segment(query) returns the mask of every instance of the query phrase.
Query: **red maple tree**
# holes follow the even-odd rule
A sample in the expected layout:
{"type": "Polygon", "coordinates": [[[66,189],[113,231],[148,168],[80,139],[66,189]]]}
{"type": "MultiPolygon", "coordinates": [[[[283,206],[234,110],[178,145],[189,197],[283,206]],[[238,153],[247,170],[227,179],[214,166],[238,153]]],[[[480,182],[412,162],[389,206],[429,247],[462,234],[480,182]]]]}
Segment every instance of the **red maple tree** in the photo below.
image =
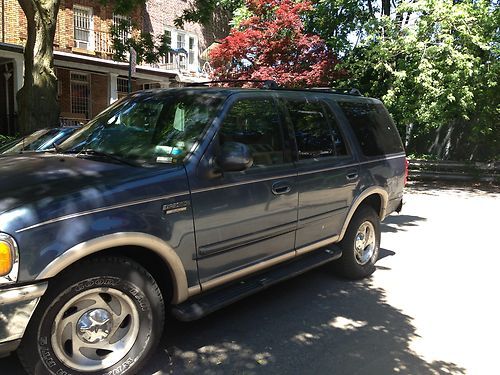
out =
{"type": "Polygon", "coordinates": [[[300,2],[291,0],[246,0],[246,6],[253,16],[241,22],[239,26],[231,30],[230,35],[223,39],[219,45],[210,51],[210,57],[214,70],[214,77],[221,79],[274,80],[281,86],[290,87],[319,86],[331,84],[338,74],[335,70],[337,60],[333,52],[328,49],[325,43],[319,36],[305,32],[302,17],[305,13],[311,9],[311,3],[307,1],[300,2]]]}

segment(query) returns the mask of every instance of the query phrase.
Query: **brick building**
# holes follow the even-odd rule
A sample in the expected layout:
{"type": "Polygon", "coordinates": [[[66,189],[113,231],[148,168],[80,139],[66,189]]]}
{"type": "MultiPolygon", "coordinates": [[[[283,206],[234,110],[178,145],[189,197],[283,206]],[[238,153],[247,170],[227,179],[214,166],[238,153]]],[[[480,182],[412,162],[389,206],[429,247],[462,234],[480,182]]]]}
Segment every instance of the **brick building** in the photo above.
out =
{"type": "MultiPolygon", "coordinates": [[[[54,43],[55,50],[54,54],[56,71],[59,82],[58,94],[61,110],[61,123],[84,122],[94,116],[127,92],[128,84],[128,63],[112,61],[113,50],[110,27],[124,19],[122,15],[114,14],[111,7],[102,5],[98,0],[61,0],[54,43]]],[[[166,0],[149,0],[130,17],[133,27],[130,33],[137,34],[141,31],[149,32],[156,36],[166,33],[172,51],[156,65],[138,65],[132,83],[132,91],[156,87],[167,87],[207,79],[207,63],[201,58],[202,52],[216,39],[211,32],[200,25],[187,23],[182,31],[175,28],[174,20],[190,4],[186,1],[166,0]]],[[[17,107],[15,95],[23,84],[23,49],[27,36],[26,18],[16,0],[3,0],[1,5],[0,33],[0,133],[13,134],[16,130],[15,122],[17,107]]]]}

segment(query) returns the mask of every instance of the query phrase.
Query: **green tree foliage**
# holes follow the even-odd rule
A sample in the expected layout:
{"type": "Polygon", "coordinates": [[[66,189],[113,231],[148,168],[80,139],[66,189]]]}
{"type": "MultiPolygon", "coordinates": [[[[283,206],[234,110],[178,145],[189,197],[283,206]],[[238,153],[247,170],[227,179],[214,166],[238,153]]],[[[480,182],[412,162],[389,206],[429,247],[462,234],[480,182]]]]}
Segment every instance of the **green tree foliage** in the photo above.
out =
{"type": "Polygon", "coordinates": [[[328,46],[337,53],[345,53],[352,49],[351,41],[354,37],[358,41],[363,37],[366,25],[374,16],[374,8],[371,1],[361,0],[317,0],[312,2],[313,6],[313,11],[309,13],[306,19],[306,28],[310,31],[316,33],[326,41],[328,46]]]}
{"type": "Polygon", "coordinates": [[[204,24],[209,24],[213,19],[214,13],[221,12],[229,14],[229,20],[235,11],[243,6],[244,6],[245,0],[195,0],[191,3],[191,7],[187,9],[176,19],[175,23],[177,27],[182,27],[185,22],[192,22],[204,24]]]}
{"type": "Polygon", "coordinates": [[[343,66],[348,72],[347,84],[357,86],[365,93],[382,98],[395,118],[403,135],[409,135],[409,151],[430,153],[441,158],[474,159],[488,159],[499,158],[500,134],[499,126],[500,104],[498,81],[500,67],[499,60],[499,8],[491,1],[418,0],[400,2],[395,14],[410,15],[409,22],[401,22],[401,17],[389,17],[373,18],[366,26],[366,38],[346,56],[343,66]]]}
{"type": "Polygon", "coordinates": [[[147,64],[154,64],[159,62],[161,58],[166,56],[171,50],[170,43],[166,34],[155,36],[150,33],[142,32],[136,36],[132,36],[125,40],[121,36],[126,35],[132,27],[132,22],[127,20],[123,20],[119,23],[111,27],[111,31],[114,53],[113,60],[127,62],[129,58],[128,53],[132,47],[136,51],[137,61],[138,64],[146,63],[147,64]]]}

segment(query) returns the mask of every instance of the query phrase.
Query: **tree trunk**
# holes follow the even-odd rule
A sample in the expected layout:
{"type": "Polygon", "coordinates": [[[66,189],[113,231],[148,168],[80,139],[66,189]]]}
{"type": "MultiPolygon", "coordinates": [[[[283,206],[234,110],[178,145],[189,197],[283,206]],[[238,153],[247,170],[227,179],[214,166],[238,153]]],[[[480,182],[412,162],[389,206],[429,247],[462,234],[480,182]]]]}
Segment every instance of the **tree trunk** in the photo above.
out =
{"type": "Polygon", "coordinates": [[[57,78],[54,70],[53,43],[55,35],[57,15],[59,10],[60,0],[17,0],[27,17],[28,35],[24,51],[25,68],[24,73],[24,84],[17,94],[19,109],[19,122],[21,134],[27,134],[41,128],[57,126],[59,117],[59,104],[57,100],[57,78]]]}
{"type": "Polygon", "coordinates": [[[382,15],[390,16],[391,4],[390,0],[382,0],[382,15]]]}
{"type": "Polygon", "coordinates": [[[368,0],[367,3],[370,15],[373,16],[374,16],[374,14],[372,2],[371,0],[368,0]]]}

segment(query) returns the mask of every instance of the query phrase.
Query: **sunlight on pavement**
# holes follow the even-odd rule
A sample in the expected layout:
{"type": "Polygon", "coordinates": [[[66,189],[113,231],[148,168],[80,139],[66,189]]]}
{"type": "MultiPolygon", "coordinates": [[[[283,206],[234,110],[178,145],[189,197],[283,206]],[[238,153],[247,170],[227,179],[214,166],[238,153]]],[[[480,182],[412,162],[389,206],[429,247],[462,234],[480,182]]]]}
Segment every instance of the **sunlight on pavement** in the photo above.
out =
{"type": "Polygon", "coordinates": [[[359,328],[363,327],[369,323],[365,321],[357,321],[344,317],[336,317],[335,319],[330,322],[329,323],[330,326],[334,328],[345,330],[355,330],[359,328]]]}
{"type": "Polygon", "coordinates": [[[500,210],[500,200],[498,194],[483,194],[461,190],[429,190],[416,194],[411,191],[405,195],[406,203],[398,221],[398,215],[391,216],[383,234],[381,247],[396,253],[380,260],[377,264],[380,268],[373,276],[373,287],[385,289],[387,303],[411,317],[417,335],[410,341],[410,349],[429,362],[446,361],[466,369],[469,374],[491,374],[496,372],[500,326],[497,318],[500,314],[500,306],[498,302],[498,262],[494,256],[500,249],[498,242],[491,239],[498,237],[498,214],[500,210]]]}

